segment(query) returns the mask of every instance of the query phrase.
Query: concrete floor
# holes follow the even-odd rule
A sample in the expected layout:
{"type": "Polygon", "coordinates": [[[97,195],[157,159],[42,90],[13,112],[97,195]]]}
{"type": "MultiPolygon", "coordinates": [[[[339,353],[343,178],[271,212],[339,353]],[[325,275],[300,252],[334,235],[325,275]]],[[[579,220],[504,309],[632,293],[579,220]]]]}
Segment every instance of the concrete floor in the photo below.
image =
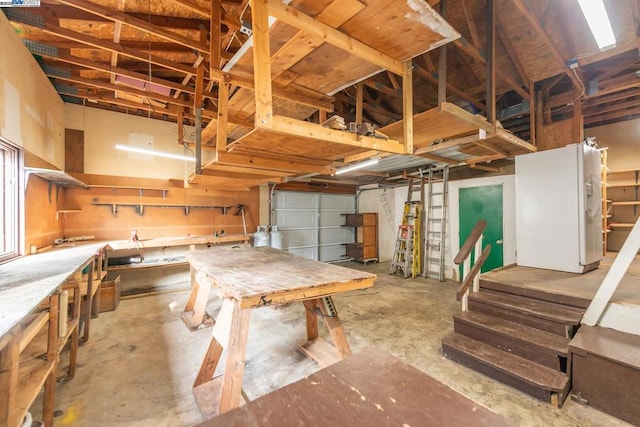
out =
{"type": "MultiPolygon", "coordinates": [[[[203,421],[190,390],[210,338],[210,329],[190,333],[178,317],[188,297],[188,292],[181,291],[123,300],[117,311],[103,314],[92,322],[91,340],[80,348],[77,374],[74,379],[57,387],[56,407],[60,412],[55,426],[189,426],[203,421]]],[[[353,352],[359,352],[373,346],[381,348],[522,426],[623,426],[627,424],[600,412],[568,400],[562,409],[556,409],[442,357],[440,339],[453,329],[452,314],[460,309],[455,299],[456,283],[421,279],[407,280],[388,275],[388,263],[361,265],[350,262],[348,266],[379,274],[375,287],[334,297],[353,352]]],[[[306,336],[302,303],[285,306],[252,310],[243,389],[251,400],[315,372],[320,368],[295,350],[306,336]]],[[[220,305],[219,298],[212,298],[207,311],[215,315],[220,305]]],[[[37,402],[31,413],[38,414],[37,402]]],[[[184,277],[178,285],[184,287],[184,277]]]]}

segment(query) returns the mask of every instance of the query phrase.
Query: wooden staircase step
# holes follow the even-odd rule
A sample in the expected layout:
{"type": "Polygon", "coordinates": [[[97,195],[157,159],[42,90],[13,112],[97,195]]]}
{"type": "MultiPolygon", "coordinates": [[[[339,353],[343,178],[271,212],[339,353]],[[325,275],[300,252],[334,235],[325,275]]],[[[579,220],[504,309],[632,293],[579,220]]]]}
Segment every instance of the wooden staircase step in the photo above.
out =
{"type": "Polygon", "coordinates": [[[480,289],[489,290],[522,296],[549,302],[584,309],[586,309],[589,305],[592,299],[578,296],[562,294],[551,292],[541,289],[537,289],[515,285],[507,284],[484,279],[480,279],[480,289]]]}
{"type": "Polygon", "coordinates": [[[442,342],[444,355],[450,359],[515,388],[541,400],[546,401],[558,407],[562,405],[567,395],[570,385],[569,377],[565,374],[510,353],[498,349],[492,346],[454,332],[443,338],[442,342]]]}
{"type": "Polygon", "coordinates": [[[535,362],[561,372],[566,372],[567,368],[568,349],[569,339],[503,319],[478,312],[469,311],[454,314],[454,330],[458,333],[535,362]]]}
{"type": "MultiPolygon", "coordinates": [[[[554,324],[569,327],[569,329],[576,329],[582,318],[583,310],[581,309],[515,295],[484,290],[469,295],[470,309],[477,311],[484,311],[481,306],[489,306],[494,309],[495,313],[485,313],[501,317],[520,324],[521,320],[525,325],[537,328],[536,321],[542,321],[541,324],[554,324]]],[[[574,334],[571,332],[563,336],[571,337],[574,334]]],[[[556,331],[547,331],[548,332],[556,333],[556,331]]],[[[546,330],[542,327],[538,329],[546,330]]]]}

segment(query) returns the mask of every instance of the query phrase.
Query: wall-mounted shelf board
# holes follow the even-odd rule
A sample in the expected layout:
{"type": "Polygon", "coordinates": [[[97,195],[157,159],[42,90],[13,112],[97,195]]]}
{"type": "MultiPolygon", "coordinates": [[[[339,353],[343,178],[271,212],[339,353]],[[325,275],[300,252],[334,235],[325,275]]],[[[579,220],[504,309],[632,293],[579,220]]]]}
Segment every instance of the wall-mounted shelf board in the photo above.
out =
{"type": "Polygon", "coordinates": [[[166,194],[170,190],[166,188],[152,187],[130,186],[106,185],[93,185],[89,185],[90,188],[109,188],[113,190],[113,195],[117,195],[117,190],[138,190],[140,197],[143,197],[145,191],[148,192],[160,192],[163,198],[166,198],[166,194]]]}
{"type": "Polygon", "coordinates": [[[56,220],[58,220],[61,213],[62,214],[75,213],[79,213],[82,211],[79,209],[66,209],[64,210],[60,210],[56,211],[56,220]]]}
{"type": "Polygon", "coordinates": [[[114,215],[117,214],[119,206],[134,207],[137,211],[139,215],[144,215],[144,211],[146,207],[159,208],[183,208],[185,215],[188,215],[191,209],[220,209],[223,215],[226,215],[228,210],[232,206],[220,206],[198,205],[167,204],[130,203],[104,203],[96,202],[91,205],[98,206],[110,206],[114,215]]]}

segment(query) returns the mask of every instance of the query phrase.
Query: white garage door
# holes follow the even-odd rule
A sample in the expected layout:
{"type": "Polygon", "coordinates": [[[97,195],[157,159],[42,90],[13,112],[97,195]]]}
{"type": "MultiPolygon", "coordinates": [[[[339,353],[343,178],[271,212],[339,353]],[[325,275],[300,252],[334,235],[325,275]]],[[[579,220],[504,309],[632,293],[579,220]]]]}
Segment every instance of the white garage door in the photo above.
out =
{"type": "Polygon", "coordinates": [[[275,191],[273,205],[274,222],[283,233],[283,249],[295,254],[323,262],[343,259],[346,255],[345,243],[350,243],[354,241],[354,230],[349,227],[342,227],[346,220],[342,214],[349,213],[355,213],[356,204],[354,195],[315,193],[283,191],[275,191]]]}

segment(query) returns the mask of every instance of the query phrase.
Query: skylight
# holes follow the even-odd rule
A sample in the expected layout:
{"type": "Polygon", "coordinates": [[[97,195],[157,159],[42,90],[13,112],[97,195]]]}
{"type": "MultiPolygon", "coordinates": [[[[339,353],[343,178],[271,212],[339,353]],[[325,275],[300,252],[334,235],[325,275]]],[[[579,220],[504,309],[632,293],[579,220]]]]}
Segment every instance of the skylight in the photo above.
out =
{"type": "Polygon", "coordinates": [[[614,35],[607,11],[604,4],[604,0],[578,0],[578,2],[587,22],[600,50],[603,50],[614,47],[616,43],[615,35],[614,35]]]}

